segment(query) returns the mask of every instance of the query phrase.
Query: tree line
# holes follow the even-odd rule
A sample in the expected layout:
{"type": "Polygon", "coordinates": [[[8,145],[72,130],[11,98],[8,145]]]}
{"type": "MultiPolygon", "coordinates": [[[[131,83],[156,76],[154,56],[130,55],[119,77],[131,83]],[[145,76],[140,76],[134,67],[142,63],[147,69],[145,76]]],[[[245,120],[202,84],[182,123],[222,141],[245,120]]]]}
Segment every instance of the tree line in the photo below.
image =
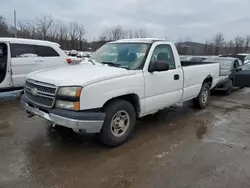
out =
{"type": "Polygon", "coordinates": [[[232,39],[227,41],[224,37],[222,33],[217,33],[216,35],[209,40],[206,40],[204,44],[190,42],[191,40],[187,37],[183,40],[179,39],[176,43],[177,48],[179,53],[183,55],[211,55],[228,54],[249,53],[250,53],[250,35],[242,36],[238,35],[236,36],[232,39]],[[186,42],[181,42],[184,41],[186,42]]]}
{"type": "MultiPolygon", "coordinates": [[[[22,20],[17,23],[17,36],[20,38],[27,38],[34,39],[47,40],[55,42],[60,44],[62,49],[67,50],[73,49],[82,51],[91,49],[95,50],[107,42],[116,40],[124,38],[143,38],[152,36],[147,30],[143,28],[139,28],[134,30],[126,29],[119,25],[105,28],[99,35],[96,40],[92,41],[88,41],[86,38],[86,32],[85,26],[76,22],[70,22],[66,23],[61,21],[55,20],[50,16],[47,15],[33,20],[22,20]]],[[[214,55],[223,54],[246,53],[250,51],[250,35],[245,36],[241,36],[237,35],[233,39],[229,40],[225,39],[222,33],[219,33],[212,37],[203,44],[199,43],[192,43],[189,37],[182,39],[181,38],[176,42],[176,46],[178,51],[181,55],[214,55]]],[[[0,16],[0,37],[14,37],[15,33],[15,29],[12,25],[8,24],[3,16],[0,16]]],[[[164,37],[168,40],[171,39],[168,37],[164,37]]]]}
{"type": "MultiPolygon", "coordinates": [[[[61,21],[54,20],[51,16],[44,16],[33,20],[19,21],[17,24],[17,37],[20,38],[38,39],[43,40],[47,40],[59,43],[62,49],[67,50],[88,50],[90,47],[94,50],[98,49],[99,47],[107,42],[116,40],[124,38],[143,38],[151,36],[145,29],[141,28],[133,30],[125,29],[121,26],[115,26],[106,28],[101,32],[99,37],[94,41],[88,42],[85,36],[86,32],[84,25],[74,22],[65,23],[61,21]]],[[[12,25],[8,24],[3,16],[0,16],[0,37],[15,37],[15,29],[12,25]]]]}

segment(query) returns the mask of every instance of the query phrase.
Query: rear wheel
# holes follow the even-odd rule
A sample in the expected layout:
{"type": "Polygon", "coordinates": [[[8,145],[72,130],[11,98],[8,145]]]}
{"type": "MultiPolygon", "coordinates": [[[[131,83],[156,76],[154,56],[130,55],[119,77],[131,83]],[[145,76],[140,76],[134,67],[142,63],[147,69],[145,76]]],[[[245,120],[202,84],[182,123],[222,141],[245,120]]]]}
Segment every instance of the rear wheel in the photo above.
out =
{"type": "Polygon", "coordinates": [[[210,96],[210,87],[208,83],[203,83],[201,90],[197,98],[193,99],[193,102],[195,106],[201,109],[205,108],[207,106],[210,96]]]}
{"type": "Polygon", "coordinates": [[[135,110],[132,104],[127,101],[123,100],[115,100],[109,104],[105,107],[106,116],[101,132],[99,133],[99,137],[102,143],[107,146],[111,147],[115,147],[120,145],[127,141],[128,138],[135,126],[136,119],[136,115],[135,110]]]}

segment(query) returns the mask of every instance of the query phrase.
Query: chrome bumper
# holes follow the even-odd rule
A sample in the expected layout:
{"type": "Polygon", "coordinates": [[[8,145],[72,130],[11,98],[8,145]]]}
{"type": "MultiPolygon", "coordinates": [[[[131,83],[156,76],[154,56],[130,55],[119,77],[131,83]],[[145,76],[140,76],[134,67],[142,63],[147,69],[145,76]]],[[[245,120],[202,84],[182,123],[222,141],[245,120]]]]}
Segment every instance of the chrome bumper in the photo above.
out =
{"type": "Polygon", "coordinates": [[[101,130],[104,120],[80,120],[62,117],[55,114],[50,113],[46,113],[37,108],[33,107],[32,107],[27,103],[26,102],[21,100],[21,106],[29,113],[33,115],[36,115],[51,122],[59,125],[62,126],[70,128],[77,132],[80,131],[86,133],[99,133],[101,130]]]}

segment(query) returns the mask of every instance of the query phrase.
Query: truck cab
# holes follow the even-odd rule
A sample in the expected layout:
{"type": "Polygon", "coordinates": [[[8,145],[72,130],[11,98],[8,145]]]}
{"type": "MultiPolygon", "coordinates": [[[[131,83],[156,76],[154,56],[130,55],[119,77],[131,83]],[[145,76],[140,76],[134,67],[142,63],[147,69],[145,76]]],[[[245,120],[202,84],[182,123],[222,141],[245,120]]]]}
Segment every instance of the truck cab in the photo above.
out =
{"type": "Polygon", "coordinates": [[[70,128],[77,132],[90,133],[98,134],[99,138],[105,145],[113,147],[120,145],[126,141],[131,133],[135,126],[136,119],[156,112],[177,103],[192,100],[197,107],[204,108],[208,103],[210,94],[210,90],[216,86],[219,78],[219,63],[187,62],[181,62],[176,48],[173,43],[158,39],[125,39],[108,43],[104,45],[94,53],[85,63],[67,68],[63,67],[31,73],[27,78],[24,91],[25,94],[21,97],[21,104],[31,116],[36,115],[51,122],[51,123],[70,128]]]}

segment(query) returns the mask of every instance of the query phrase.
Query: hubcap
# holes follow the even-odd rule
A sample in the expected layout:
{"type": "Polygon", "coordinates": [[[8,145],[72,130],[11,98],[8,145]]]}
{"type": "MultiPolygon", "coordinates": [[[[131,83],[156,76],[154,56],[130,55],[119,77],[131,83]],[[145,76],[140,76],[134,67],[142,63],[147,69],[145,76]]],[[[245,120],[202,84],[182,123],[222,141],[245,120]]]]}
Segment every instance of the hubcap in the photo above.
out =
{"type": "Polygon", "coordinates": [[[126,132],[129,126],[130,122],[130,118],[127,112],[123,110],[122,111],[118,111],[113,117],[111,123],[111,130],[112,134],[116,137],[120,137],[124,135],[126,132]]]}
{"type": "Polygon", "coordinates": [[[202,94],[202,102],[203,104],[207,102],[208,96],[208,90],[209,89],[205,88],[202,94]]]}

